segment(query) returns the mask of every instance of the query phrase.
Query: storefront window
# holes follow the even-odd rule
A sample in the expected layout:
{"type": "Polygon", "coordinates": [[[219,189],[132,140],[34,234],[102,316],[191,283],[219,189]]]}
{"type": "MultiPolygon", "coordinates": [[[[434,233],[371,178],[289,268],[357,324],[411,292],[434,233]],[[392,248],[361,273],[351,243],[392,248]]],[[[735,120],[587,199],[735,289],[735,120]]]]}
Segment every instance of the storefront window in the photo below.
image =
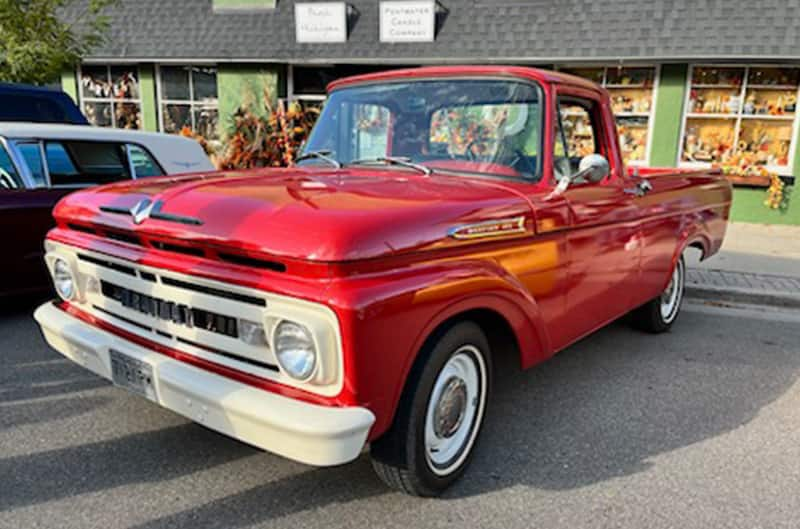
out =
{"type": "MultiPolygon", "coordinates": [[[[657,71],[655,67],[640,67],[594,67],[560,68],[561,71],[582,77],[602,85],[608,90],[617,124],[623,158],[628,163],[646,163],[648,158],[650,129],[652,114],[657,71]]],[[[589,127],[589,123],[585,123],[584,127],[589,127]]]]}
{"type": "Polygon", "coordinates": [[[696,66],[692,68],[684,122],[681,161],[684,165],[713,163],[740,167],[761,166],[780,173],[785,171],[789,164],[800,80],[800,69],[794,68],[749,66],[739,67],[696,66]]]}
{"type": "Polygon", "coordinates": [[[218,138],[219,112],[217,89],[217,68],[209,66],[159,66],[159,96],[161,123],[161,130],[168,133],[178,133],[185,127],[207,139],[214,140],[218,138]]]}
{"type": "Polygon", "coordinates": [[[141,102],[138,67],[131,66],[83,65],[80,72],[80,95],[83,111],[89,121],[97,126],[130,129],[142,129],[141,102]]]}

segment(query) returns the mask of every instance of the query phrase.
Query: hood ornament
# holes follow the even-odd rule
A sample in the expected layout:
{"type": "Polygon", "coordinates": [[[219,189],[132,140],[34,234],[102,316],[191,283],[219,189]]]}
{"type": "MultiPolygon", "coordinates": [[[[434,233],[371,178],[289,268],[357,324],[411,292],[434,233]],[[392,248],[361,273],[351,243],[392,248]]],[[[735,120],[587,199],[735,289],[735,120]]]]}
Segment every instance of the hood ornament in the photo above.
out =
{"type": "Polygon", "coordinates": [[[135,204],[129,211],[132,217],[134,224],[138,225],[148,218],[149,218],[154,209],[158,206],[156,211],[160,210],[161,203],[160,201],[154,202],[149,199],[143,199],[135,204]]]}
{"type": "Polygon", "coordinates": [[[139,201],[131,207],[127,208],[112,206],[101,206],[100,210],[104,212],[131,216],[134,224],[139,225],[148,219],[160,220],[174,222],[191,225],[202,225],[204,222],[199,219],[192,217],[176,215],[162,212],[161,210],[164,204],[162,200],[153,201],[146,198],[139,201]]]}

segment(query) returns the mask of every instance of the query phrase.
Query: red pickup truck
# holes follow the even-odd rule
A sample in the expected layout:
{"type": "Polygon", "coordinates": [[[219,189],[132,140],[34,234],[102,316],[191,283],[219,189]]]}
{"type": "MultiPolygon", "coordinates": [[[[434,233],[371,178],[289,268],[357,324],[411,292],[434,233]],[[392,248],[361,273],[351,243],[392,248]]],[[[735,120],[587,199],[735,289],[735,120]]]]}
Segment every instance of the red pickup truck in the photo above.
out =
{"type": "Polygon", "coordinates": [[[651,333],[669,330],[680,310],[685,278],[683,251],[691,245],[709,257],[722,243],[731,201],[731,186],[715,173],[669,169],[625,169],[607,92],[580,78],[528,68],[488,66],[423,68],[350,78],[333,83],[323,112],[296,167],[161,178],[113,184],[69,195],[53,211],[58,225],[46,237],[46,260],[61,300],[41,306],[35,314],[47,341],[58,351],[88,369],[194,421],[255,446],[310,465],[336,465],[356,459],[368,443],[376,471],[389,486],[417,495],[436,495],[464,473],[487,413],[495,355],[516,354],[521,368],[529,368],[630,311],[635,325],[651,333]]]}

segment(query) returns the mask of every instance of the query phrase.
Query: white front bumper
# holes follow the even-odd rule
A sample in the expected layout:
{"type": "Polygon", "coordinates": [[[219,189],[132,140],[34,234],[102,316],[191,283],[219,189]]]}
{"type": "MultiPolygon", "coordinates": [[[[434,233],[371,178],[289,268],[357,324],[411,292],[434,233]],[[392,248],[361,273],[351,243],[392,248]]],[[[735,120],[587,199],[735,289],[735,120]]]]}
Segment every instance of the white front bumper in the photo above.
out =
{"type": "Polygon", "coordinates": [[[160,405],[212,429],[257,447],[306,464],[324,466],[342,464],[353,460],[360,454],[375,418],[369,410],[359,407],[334,407],[311,404],[259,389],[201,369],[145,348],[89,324],[67,313],[50,303],[38,307],[34,315],[48,343],[63,355],[106,379],[112,379],[109,348],[152,365],[156,399],[160,405]]]}

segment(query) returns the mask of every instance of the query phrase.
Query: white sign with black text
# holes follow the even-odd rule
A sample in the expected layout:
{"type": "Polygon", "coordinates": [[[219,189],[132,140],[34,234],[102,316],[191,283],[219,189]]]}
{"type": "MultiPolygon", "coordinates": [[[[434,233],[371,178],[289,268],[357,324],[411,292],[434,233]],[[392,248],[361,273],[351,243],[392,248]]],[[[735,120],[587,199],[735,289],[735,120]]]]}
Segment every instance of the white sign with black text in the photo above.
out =
{"type": "Polygon", "coordinates": [[[431,42],[435,40],[435,20],[436,4],[435,0],[392,0],[380,2],[380,42],[431,42]]]}
{"type": "Polygon", "coordinates": [[[345,2],[316,2],[312,3],[295,3],[296,42],[301,43],[341,43],[347,41],[347,21],[346,17],[347,9],[345,2]]]}

